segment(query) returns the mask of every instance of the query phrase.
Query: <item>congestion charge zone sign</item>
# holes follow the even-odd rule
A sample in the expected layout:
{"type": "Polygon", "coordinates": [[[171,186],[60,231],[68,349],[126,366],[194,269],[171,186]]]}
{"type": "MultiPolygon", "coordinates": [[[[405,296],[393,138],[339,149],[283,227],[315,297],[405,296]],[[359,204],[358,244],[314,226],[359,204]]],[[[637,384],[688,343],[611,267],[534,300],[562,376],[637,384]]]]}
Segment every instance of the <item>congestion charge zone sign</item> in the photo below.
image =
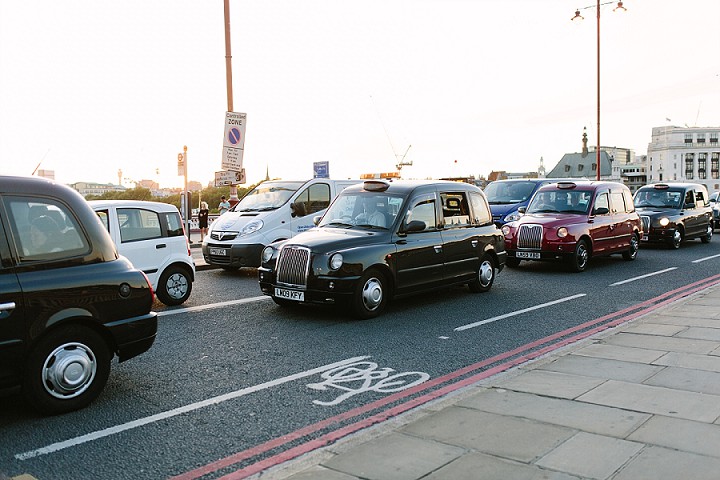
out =
{"type": "Polygon", "coordinates": [[[246,113],[226,112],[225,128],[223,146],[222,169],[232,171],[241,171],[243,167],[243,155],[245,135],[246,117],[246,113]]]}

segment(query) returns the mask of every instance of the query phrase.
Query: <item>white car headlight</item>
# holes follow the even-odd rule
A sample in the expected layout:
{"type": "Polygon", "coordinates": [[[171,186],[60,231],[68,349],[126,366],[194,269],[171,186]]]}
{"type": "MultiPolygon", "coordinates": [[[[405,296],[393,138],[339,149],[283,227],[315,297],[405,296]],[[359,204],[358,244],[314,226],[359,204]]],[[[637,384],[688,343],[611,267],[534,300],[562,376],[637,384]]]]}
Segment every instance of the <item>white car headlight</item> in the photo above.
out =
{"type": "Polygon", "coordinates": [[[342,254],[338,253],[334,253],[330,258],[329,261],[329,268],[332,270],[338,270],[343,264],[343,258],[342,254]]]}
{"type": "Polygon", "coordinates": [[[510,233],[511,230],[509,226],[505,225],[501,228],[503,235],[507,237],[510,233]]]}
{"type": "Polygon", "coordinates": [[[261,254],[261,259],[262,263],[267,263],[272,257],[274,253],[274,248],[270,246],[266,246],[263,250],[261,254]]]}
{"type": "Polygon", "coordinates": [[[563,238],[567,236],[568,234],[567,228],[565,227],[559,227],[557,231],[557,237],[559,238],[563,238]]]}
{"type": "Polygon", "coordinates": [[[256,232],[260,230],[264,225],[262,220],[254,220],[244,226],[240,232],[240,235],[243,236],[251,234],[256,232]]]}
{"type": "Polygon", "coordinates": [[[516,210],[506,216],[505,219],[506,222],[511,222],[516,221],[520,219],[522,215],[516,210]]]}
{"type": "Polygon", "coordinates": [[[660,219],[659,224],[663,227],[667,226],[670,222],[668,218],[666,217],[664,217],[660,219]]]}

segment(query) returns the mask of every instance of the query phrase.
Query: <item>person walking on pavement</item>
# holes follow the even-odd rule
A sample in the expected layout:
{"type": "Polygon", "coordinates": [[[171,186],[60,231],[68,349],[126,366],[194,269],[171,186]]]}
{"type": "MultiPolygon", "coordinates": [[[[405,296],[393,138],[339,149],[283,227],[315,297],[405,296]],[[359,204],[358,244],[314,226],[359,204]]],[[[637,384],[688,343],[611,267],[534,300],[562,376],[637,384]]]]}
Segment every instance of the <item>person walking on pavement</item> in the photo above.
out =
{"type": "Polygon", "coordinates": [[[201,239],[200,240],[202,244],[204,237],[208,232],[208,227],[209,211],[208,204],[202,200],[198,214],[198,221],[200,232],[201,239]]]}
{"type": "Polygon", "coordinates": [[[221,196],[221,201],[218,206],[220,215],[224,214],[225,212],[229,211],[231,204],[227,201],[225,196],[221,196]]]}

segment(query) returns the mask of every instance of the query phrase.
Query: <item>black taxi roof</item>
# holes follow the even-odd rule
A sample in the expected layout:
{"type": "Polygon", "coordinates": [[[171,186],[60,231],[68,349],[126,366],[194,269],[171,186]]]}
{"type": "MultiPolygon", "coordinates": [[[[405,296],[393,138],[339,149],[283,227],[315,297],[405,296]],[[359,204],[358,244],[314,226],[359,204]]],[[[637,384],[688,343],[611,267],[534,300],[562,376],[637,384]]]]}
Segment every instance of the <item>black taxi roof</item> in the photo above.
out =
{"type": "Polygon", "coordinates": [[[345,188],[342,193],[375,192],[380,192],[392,194],[408,194],[416,190],[425,191],[434,191],[438,188],[457,191],[461,190],[483,192],[480,188],[474,185],[463,182],[457,182],[442,180],[395,180],[391,181],[372,179],[345,188]],[[387,188],[383,187],[387,184],[387,188]]]}

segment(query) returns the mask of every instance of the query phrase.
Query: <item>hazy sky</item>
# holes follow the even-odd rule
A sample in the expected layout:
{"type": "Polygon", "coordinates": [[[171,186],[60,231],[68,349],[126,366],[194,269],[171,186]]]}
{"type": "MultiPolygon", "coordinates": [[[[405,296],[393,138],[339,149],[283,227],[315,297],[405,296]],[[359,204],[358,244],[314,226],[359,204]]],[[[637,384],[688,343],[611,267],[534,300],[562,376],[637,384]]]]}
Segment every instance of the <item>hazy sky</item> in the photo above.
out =
{"type": "MultiPolygon", "coordinates": [[[[596,24],[593,0],[230,0],[234,111],[248,114],[244,160],[249,184],[264,178],[267,167],[272,178],[311,178],[313,161],[329,161],[332,178],[356,177],[365,172],[391,171],[411,144],[402,174],[409,178],[488,174],[491,170],[535,171],[542,156],[549,171],[566,152],[580,151],[583,126],[588,128],[590,146],[596,143],[596,24]],[[569,21],[578,7],[585,21],[569,21]]],[[[206,184],[220,168],[227,101],[226,88],[223,0],[1,0],[0,5],[0,174],[29,174],[37,167],[54,170],[59,182],[92,181],[117,184],[119,168],[127,178],[160,180],[161,186],[182,186],[182,177],[177,177],[177,155],[187,144],[190,178],[206,184]]],[[[614,12],[615,1],[601,8],[602,145],[631,148],[645,155],[652,127],[666,124],[720,127],[720,0],[625,0],[626,12],[614,12]]]]}

